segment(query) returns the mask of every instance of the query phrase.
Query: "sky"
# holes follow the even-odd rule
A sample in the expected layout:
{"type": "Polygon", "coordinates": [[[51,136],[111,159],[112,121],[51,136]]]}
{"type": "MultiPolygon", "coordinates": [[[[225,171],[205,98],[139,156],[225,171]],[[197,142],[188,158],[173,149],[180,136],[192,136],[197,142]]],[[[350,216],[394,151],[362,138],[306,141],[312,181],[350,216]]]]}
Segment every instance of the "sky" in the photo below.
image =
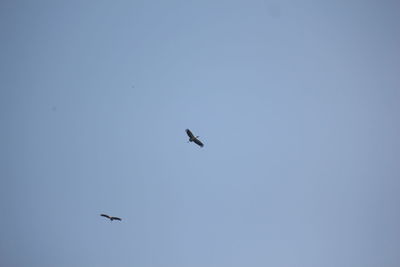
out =
{"type": "Polygon", "coordinates": [[[351,267],[400,266],[400,151],[400,65],[399,2],[389,0],[283,1],[210,1],[40,1],[5,1],[0,2],[1,55],[0,68],[0,158],[0,207],[3,217],[0,222],[0,265],[11,267],[29,266],[34,267],[72,266],[211,267],[269,266],[280,267],[351,267]],[[191,129],[206,145],[202,148],[187,142],[186,128],[191,129]],[[111,222],[100,216],[101,212],[120,217],[122,222],[111,222]]]}

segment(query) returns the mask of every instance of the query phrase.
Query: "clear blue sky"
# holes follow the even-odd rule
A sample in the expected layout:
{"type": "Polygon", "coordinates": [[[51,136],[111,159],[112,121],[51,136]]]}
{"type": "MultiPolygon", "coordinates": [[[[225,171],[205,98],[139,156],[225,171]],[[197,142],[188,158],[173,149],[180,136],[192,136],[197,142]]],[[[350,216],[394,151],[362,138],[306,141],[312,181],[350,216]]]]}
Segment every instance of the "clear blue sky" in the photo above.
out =
{"type": "Polygon", "coordinates": [[[172,1],[6,1],[0,3],[1,54],[0,75],[1,166],[0,171],[0,265],[10,267],[130,266],[151,267],[266,267],[396,267],[400,266],[400,123],[400,21],[398,1],[172,1]],[[205,144],[204,149],[188,143],[185,128],[190,128],[205,144]],[[123,222],[109,222],[100,213],[123,217],[123,222]]]}

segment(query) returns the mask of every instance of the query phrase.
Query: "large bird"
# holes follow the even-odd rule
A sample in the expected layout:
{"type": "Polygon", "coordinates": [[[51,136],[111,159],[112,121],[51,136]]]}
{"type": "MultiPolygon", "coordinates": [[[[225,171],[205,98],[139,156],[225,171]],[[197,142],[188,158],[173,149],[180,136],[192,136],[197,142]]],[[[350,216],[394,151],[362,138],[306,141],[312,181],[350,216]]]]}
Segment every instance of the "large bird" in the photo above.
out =
{"type": "Polygon", "coordinates": [[[205,146],[204,145],[198,138],[200,136],[194,136],[192,132],[188,129],[186,129],[186,132],[189,137],[189,142],[193,142],[200,146],[201,147],[205,146]]]}
{"type": "Polygon", "coordinates": [[[122,219],[118,217],[108,216],[110,215],[104,214],[99,215],[107,218],[111,220],[111,221],[116,220],[121,221],[122,219]]]}

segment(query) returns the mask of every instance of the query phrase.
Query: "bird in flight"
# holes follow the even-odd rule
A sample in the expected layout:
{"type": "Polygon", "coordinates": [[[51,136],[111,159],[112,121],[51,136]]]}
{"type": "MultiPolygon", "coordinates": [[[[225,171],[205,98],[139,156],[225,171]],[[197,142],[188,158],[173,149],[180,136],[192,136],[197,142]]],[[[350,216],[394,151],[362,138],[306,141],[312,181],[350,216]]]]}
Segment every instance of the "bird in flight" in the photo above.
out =
{"type": "Polygon", "coordinates": [[[189,142],[193,142],[200,146],[201,147],[205,146],[204,145],[198,138],[200,136],[194,136],[192,132],[188,129],[186,129],[186,132],[189,138],[189,142]]]}
{"type": "Polygon", "coordinates": [[[121,221],[122,219],[118,217],[108,216],[110,215],[104,214],[99,215],[107,218],[111,220],[111,221],[116,220],[121,221]]]}

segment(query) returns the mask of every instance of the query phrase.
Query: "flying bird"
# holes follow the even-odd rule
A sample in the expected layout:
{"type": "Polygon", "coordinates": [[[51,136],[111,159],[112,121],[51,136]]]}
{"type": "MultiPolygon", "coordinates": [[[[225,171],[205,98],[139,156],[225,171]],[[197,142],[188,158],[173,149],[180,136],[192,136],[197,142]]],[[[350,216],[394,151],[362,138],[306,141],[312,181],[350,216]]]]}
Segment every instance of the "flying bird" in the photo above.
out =
{"type": "Polygon", "coordinates": [[[110,215],[104,214],[99,215],[107,218],[111,220],[111,221],[116,220],[121,221],[122,219],[118,217],[108,216],[110,215]]]}
{"type": "Polygon", "coordinates": [[[200,146],[201,147],[205,146],[204,145],[198,138],[200,136],[194,136],[192,132],[188,129],[186,129],[186,132],[189,137],[189,142],[193,142],[200,146]]]}

